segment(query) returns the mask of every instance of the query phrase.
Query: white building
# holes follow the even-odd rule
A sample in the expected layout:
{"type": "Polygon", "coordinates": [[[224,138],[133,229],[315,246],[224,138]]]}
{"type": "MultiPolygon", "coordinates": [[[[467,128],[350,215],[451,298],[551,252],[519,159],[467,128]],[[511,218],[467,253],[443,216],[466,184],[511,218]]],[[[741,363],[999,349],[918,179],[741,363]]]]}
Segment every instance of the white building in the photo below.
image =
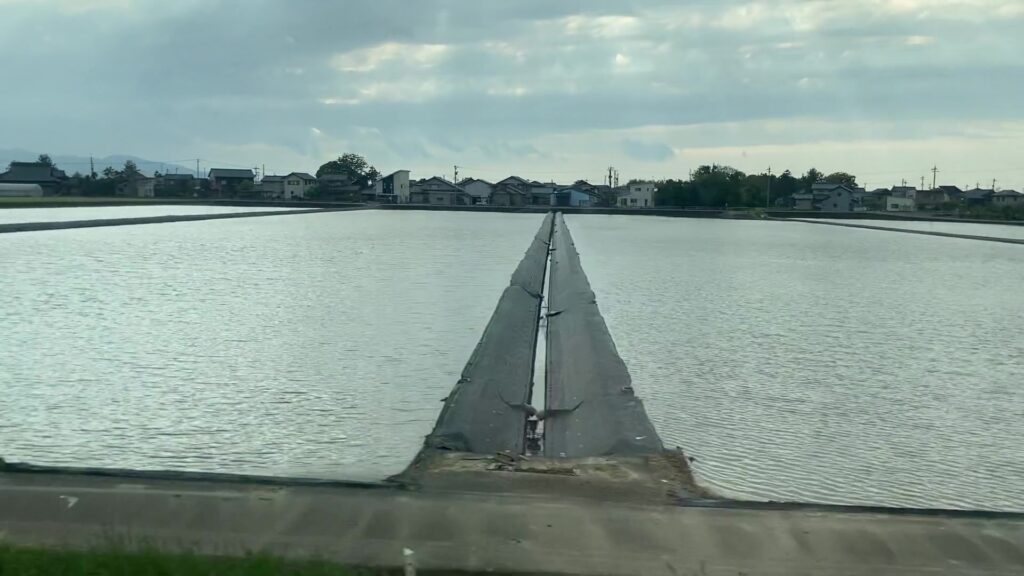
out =
{"type": "Polygon", "coordinates": [[[633,182],[618,191],[618,204],[620,207],[641,208],[655,207],[655,195],[657,188],[653,182],[633,182]]]}
{"type": "Polygon", "coordinates": [[[886,196],[884,198],[886,211],[902,211],[909,212],[915,210],[915,203],[914,198],[903,197],[899,196],[886,196]]]}
{"type": "Polygon", "coordinates": [[[43,196],[43,188],[37,184],[16,184],[0,182],[0,197],[39,197],[43,196]]]}
{"type": "Polygon", "coordinates": [[[294,172],[287,175],[283,178],[282,193],[282,197],[287,200],[297,198],[306,198],[308,191],[318,183],[317,178],[307,173],[294,172]]]}
{"type": "Polygon", "coordinates": [[[406,170],[399,170],[379,179],[374,185],[374,191],[377,200],[382,202],[399,203],[409,203],[410,199],[410,171],[406,170]]]}

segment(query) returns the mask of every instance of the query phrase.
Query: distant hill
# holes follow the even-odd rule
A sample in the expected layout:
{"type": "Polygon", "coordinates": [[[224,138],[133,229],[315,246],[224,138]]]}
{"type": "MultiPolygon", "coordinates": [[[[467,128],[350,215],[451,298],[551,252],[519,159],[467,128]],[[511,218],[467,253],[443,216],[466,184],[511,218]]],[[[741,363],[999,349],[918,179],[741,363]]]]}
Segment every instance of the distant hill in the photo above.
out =
{"type": "MultiPolygon", "coordinates": [[[[152,175],[156,170],[165,173],[187,173],[194,174],[196,168],[175,164],[163,163],[129,155],[112,155],[103,157],[93,157],[95,172],[100,173],[107,167],[121,169],[127,160],[133,160],[143,174],[152,175]]],[[[47,152],[56,165],[70,175],[76,172],[87,174],[90,166],[90,160],[88,156],[63,155],[47,152]]],[[[13,161],[35,161],[42,152],[36,152],[19,149],[0,149],[0,171],[6,170],[8,164],[13,161]]]]}

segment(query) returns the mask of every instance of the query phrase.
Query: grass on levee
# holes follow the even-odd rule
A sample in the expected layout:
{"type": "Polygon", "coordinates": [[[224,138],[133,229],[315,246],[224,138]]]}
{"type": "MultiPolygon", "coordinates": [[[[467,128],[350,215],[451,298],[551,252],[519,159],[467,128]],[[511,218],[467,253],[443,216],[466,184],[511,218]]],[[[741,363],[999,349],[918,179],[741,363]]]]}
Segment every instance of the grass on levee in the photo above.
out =
{"type": "Polygon", "coordinates": [[[251,576],[338,576],[383,574],[387,572],[348,568],[322,560],[290,560],[269,555],[257,554],[242,557],[208,556],[190,553],[165,553],[154,551],[119,551],[115,549],[102,549],[83,551],[31,548],[0,545],[0,576],[251,576]]]}

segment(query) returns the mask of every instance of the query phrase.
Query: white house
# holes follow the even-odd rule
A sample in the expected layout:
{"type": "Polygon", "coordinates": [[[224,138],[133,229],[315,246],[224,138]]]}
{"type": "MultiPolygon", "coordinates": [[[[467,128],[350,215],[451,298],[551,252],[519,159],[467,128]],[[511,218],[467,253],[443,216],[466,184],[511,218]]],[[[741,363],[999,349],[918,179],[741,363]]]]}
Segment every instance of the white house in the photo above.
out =
{"type": "Polygon", "coordinates": [[[991,201],[993,206],[1001,207],[1002,206],[1024,206],[1024,196],[1019,192],[1012,190],[1002,190],[991,195],[991,201]]]}
{"type": "Polygon", "coordinates": [[[886,196],[884,199],[886,211],[900,211],[909,212],[915,210],[915,203],[914,198],[910,198],[901,196],[886,196]]]}
{"type": "Polygon", "coordinates": [[[282,196],[285,200],[296,198],[306,198],[308,190],[317,184],[317,178],[307,173],[292,172],[284,177],[282,189],[282,196]]]}
{"type": "Polygon", "coordinates": [[[410,170],[398,170],[376,181],[374,185],[375,198],[380,202],[399,203],[405,204],[410,202],[410,170]]]}
{"type": "Polygon", "coordinates": [[[625,187],[618,190],[618,204],[620,207],[643,208],[653,207],[655,204],[655,195],[657,188],[653,182],[632,182],[625,187]]]}
{"type": "Polygon", "coordinates": [[[461,187],[472,196],[473,204],[483,205],[490,203],[490,198],[494,188],[493,184],[485,180],[472,178],[467,178],[460,183],[461,187]]]}

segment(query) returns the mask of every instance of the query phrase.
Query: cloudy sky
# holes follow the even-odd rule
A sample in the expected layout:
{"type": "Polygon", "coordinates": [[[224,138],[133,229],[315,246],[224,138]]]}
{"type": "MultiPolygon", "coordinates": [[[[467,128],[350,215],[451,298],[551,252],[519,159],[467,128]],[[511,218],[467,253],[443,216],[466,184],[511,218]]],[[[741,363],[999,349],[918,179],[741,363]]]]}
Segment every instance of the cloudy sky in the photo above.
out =
{"type": "Polygon", "coordinates": [[[998,187],[1024,188],[1024,0],[784,0],[780,1],[584,0],[0,0],[0,146],[60,154],[132,154],[159,161],[247,166],[267,165],[267,172],[314,171],[320,163],[347,150],[361,153],[384,172],[407,167],[416,176],[460,174],[495,179],[512,172],[541,180],[599,179],[609,165],[617,167],[623,178],[685,177],[697,164],[724,163],[749,172],[818,169],[852,171],[871,187],[919,180],[938,164],[940,181],[962,185],[999,179],[998,187]]]}

